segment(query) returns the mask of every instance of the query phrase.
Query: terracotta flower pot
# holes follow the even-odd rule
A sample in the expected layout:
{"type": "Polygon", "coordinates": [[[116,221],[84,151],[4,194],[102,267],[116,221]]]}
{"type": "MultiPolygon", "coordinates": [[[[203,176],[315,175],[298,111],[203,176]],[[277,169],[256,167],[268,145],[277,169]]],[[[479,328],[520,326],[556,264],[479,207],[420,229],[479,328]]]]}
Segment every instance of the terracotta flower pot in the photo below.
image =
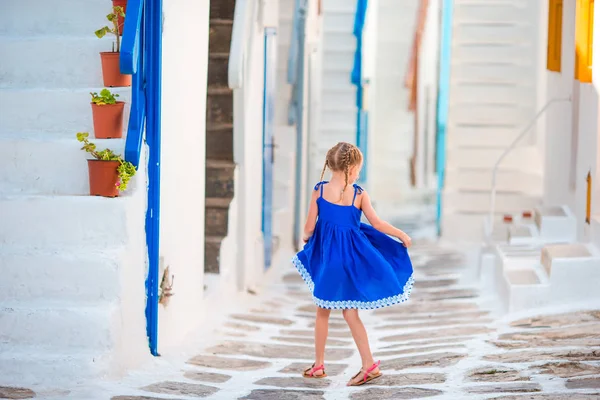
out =
{"type": "Polygon", "coordinates": [[[88,160],[89,175],[90,191],[90,195],[94,196],[113,197],[119,197],[119,192],[118,185],[119,179],[117,170],[120,164],[119,161],[107,161],[97,160],[88,160]]]}
{"type": "MultiPolygon", "coordinates": [[[[113,4],[113,7],[121,6],[123,9],[124,13],[126,13],[127,1],[128,0],[112,0],[113,4]]],[[[121,35],[122,35],[124,27],[124,17],[119,16],[118,21],[120,31],[121,35]]]]}
{"type": "Polygon", "coordinates": [[[125,75],[120,73],[120,53],[116,52],[102,52],[101,54],[102,68],[104,86],[109,87],[127,87],[131,86],[131,75],[125,75]]]}
{"type": "Polygon", "coordinates": [[[119,101],[115,104],[97,105],[91,102],[94,127],[94,132],[95,138],[102,139],[107,139],[122,138],[123,126],[123,120],[124,102],[119,101]]]}

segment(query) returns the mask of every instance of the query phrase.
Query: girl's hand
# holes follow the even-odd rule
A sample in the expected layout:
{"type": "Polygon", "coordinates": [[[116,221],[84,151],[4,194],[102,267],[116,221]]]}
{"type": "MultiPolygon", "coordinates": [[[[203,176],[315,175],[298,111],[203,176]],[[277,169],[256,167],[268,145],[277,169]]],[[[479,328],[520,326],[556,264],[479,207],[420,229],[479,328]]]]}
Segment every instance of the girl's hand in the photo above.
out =
{"type": "Polygon", "coordinates": [[[308,242],[310,238],[311,237],[304,236],[303,239],[303,241],[305,244],[308,243],[308,242]]]}
{"type": "Polygon", "coordinates": [[[412,245],[412,239],[405,233],[403,233],[399,238],[402,242],[405,247],[408,248],[412,245]]]}

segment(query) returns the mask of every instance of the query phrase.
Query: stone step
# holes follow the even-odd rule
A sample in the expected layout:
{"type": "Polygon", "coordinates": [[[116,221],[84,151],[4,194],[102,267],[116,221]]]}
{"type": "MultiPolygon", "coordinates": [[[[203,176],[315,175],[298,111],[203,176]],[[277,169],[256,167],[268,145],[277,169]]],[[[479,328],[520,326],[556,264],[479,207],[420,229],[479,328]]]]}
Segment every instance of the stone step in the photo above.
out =
{"type": "Polygon", "coordinates": [[[228,161],[233,162],[233,124],[221,124],[219,125],[211,125],[207,126],[206,135],[206,153],[207,159],[228,161]]]}
{"type": "Polygon", "coordinates": [[[523,20],[534,7],[523,2],[491,2],[486,4],[474,3],[458,3],[454,9],[454,19],[457,21],[479,21],[483,20],[488,21],[512,21],[519,22],[523,20]]]}
{"type": "Polygon", "coordinates": [[[108,352],[104,352],[75,349],[62,352],[52,352],[33,346],[18,346],[6,345],[0,345],[0,368],[3,372],[0,378],[0,385],[11,386],[18,382],[21,386],[36,385],[47,385],[51,387],[67,387],[73,383],[73,377],[80,379],[96,379],[100,376],[115,375],[122,373],[122,369],[117,371],[108,352]]]}
{"type": "Polygon", "coordinates": [[[205,238],[205,246],[204,267],[204,271],[208,273],[220,273],[220,255],[221,245],[224,237],[220,236],[208,236],[208,234],[205,238]]]}
{"type": "Polygon", "coordinates": [[[106,351],[115,346],[115,333],[113,329],[115,325],[113,321],[121,318],[118,306],[110,303],[102,306],[84,306],[80,304],[59,303],[54,304],[45,300],[37,302],[3,302],[0,308],[0,330],[2,334],[2,340],[15,346],[34,345],[47,351],[61,349],[84,349],[101,351],[106,351]]]}
{"type": "Polygon", "coordinates": [[[450,86],[450,103],[461,102],[470,103],[479,102],[500,103],[498,102],[513,103],[519,99],[528,99],[532,97],[535,90],[533,85],[529,83],[522,84],[512,83],[509,81],[503,84],[498,83],[494,84],[480,80],[464,79],[452,79],[450,86]]]}
{"type": "Polygon", "coordinates": [[[580,243],[572,243],[570,244],[555,244],[545,246],[542,250],[541,263],[549,277],[553,292],[560,294],[560,300],[561,304],[565,304],[569,302],[584,301],[588,302],[600,300],[600,291],[598,291],[598,282],[600,282],[600,251],[594,246],[590,244],[580,243]]]}
{"type": "MultiPolygon", "coordinates": [[[[488,191],[478,191],[456,190],[449,189],[444,191],[443,198],[443,205],[444,213],[449,212],[463,211],[468,212],[488,213],[490,209],[490,195],[488,191]]],[[[540,204],[540,197],[516,192],[509,192],[497,191],[495,209],[497,213],[517,213],[523,210],[527,210],[532,209],[540,204]]]]}
{"type": "Polygon", "coordinates": [[[226,198],[213,198],[207,197],[205,205],[205,235],[210,236],[218,236],[223,237],[227,236],[228,228],[228,221],[229,205],[232,199],[226,198]]]}
{"type": "MultiPolygon", "coordinates": [[[[516,63],[508,61],[498,60],[488,60],[490,61],[457,63],[453,64],[452,69],[452,75],[451,80],[455,81],[472,80],[496,82],[507,80],[518,82],[522,81],[527,82],[532,82],[536,75],[536,67],[530,63],[516,63]]],[[[533,106],[533,96],[530,100],[533,106]]]]}
{"type": "MultiPolygon", "coordinates": [[[[522,129],[521,127],[511,128],[507,127],[493,126],[459,125],[451,124],[448,126],[447,143],[448,148],[458,147],[469,148],[467,147],[480,148],[499,148],[506,149],[514,140],[518,135],[522,129]]],[[[522,147],[528,145],[528,138],[524,138],[515,147],[522,147]]]]}
{"type": "Polygon", "coordinates": [[[470,123],[470,124],[479,123],[496,122],[504,124],[511,124],[525,126],[535,113],[535,111],[532,106],[518,104],[489,104],[467,103],[459,103],[453,102],[450,107],[449,116],[449,123],[453,124],[470,123]]]}
{"type": "Polygon", "coordinates": [[[85,196],[0,196],[0,242],[4,246],[40,246],[76,248],[92,245],[98,247],[106,246],[110,247],[127,245],[138,232],[131,232],[132,229],[137,229],[133,222],[137,223],[144,218],[145,211],[140,205],[139,193],[143,192],[139,189],[136,197],[135,193],[117,198],[108,198],[85,196]]]}
{"type": "Polygon", "coordinates": [[[339,72],[343,72],[347,73],[349,78],[353,65],[354,55],[354,51],[338,51],[330,50],[323,53],[322,60],[323,58],[323,72],[335,71],[339,72]]]}
{"type": "Polygon", "coordinates": [[[539,232],[541,239],[548,243],[568,243],[576,241],[577,235],[577,222],[576,218],[567,206],[548,206],[535,207],[534,214],[534,221],[539,232]]]}
{"type": "Polygon", "coordinates": [[[229,124],[233,124],[233,94],[231,90],[226,87],[213,87],[208,89],[207,102],[207,120],[206,122],[207,126],[229,124]]]}
{"type": "Polygon", "coordinates": [[[0,88],[79,88],[98,87],[103,84],[101,68],[100,52],[110,52],[112,48],[112,39],[108,37],[101,39],[96,38],[91,31],[90,38],[66,37],[32,37],[28,38],[0,36],[0,52],[3,56],[3,61],[0,65],[0,88]]]}
{"type": "MultiPolygon", "coordinates": [[[[449,168],[475,168],[491,170],[504,151],[504,149],[496,148],[487,149],[469,148],[453,148],[447,150],[447,164],[449,168]]],[[[542,162],[538,149],[534,146],[528,146],[526,147],[518,147],[511,151],[503,160],[501,165],[507,169],[520,169],[529,173],[535,173],[541,170],[542,162]]]]}
{"type": "Polygon", "coordinates": [[[233,20],[234,16],[235,6],[235,0],[220,0],[218,1],[214,1],[210,3],[210,18],[212,19],[233,20]]]}
{"type": "Polygon", "coordinates": [[[232,199],[234,195],[234,177],[235,165],[233,162],[223,161],[218,161],[207,159],[206,166],[206,197],[215,198],[232,199]]]}
{"type": "Polygon", "coordinates": [[[228,87],[228,71],[229,53],[209,53],[208,74],[208,83],[209,87],[228,87]]]}
{"type": "MultiPolygon", "coordinates": [[[[492,169],[462,168],[450,167],[446,169],[445,182],[446,187],[451,188],[459,188],[469,190],[491,190],[492,186],[492,169]]],[[[517,170],[500,168],[497,175],[496,186],[497,190],[508,191],[506,190],[518,191],[532,194],[541,195],[543,191],[543,178],[541,174],[529,173],[517,170]]]]}
{"type": "Polygon", "coordinates": [[[452,56],[454,60],[462,62],[479,62],[489,60],[507,60],[515,62],[523,62],[536,50],[534,42],[518,41],[493,43],[477,42],[467,42],[453,43],[452,50],[452,56]]]}
{"type": "MultiPolygon", "coordinates": [[[[25,137],[21,135],[0,135],[0,194],[74,195],[89,195],[89,185],[87,159],[87,154],[81,150],[81,143],[77,142],[74,131],[71,139],[54,140],[51,136],[38,135],[25,137]]],[[[123,154],[125,141],[121,139],[98,140],[92,139],[97,145],[98,149],[111,148],[118,154],[123,154]]],[[[87,199],[82,196],[81,201],[87,199]]]]}
{"type": "Polygon", "coordinates": [[[329,15],[346,14],[351,14],[355,13],[356,6],[353,2],[349,2],[346,0],[330,0],[322,3],[322,9],[325,15],[329,15]]]}
{"type": "Polygon", "coordinates": [[[0,8],[4,16],[8,16],[0,26],[0,35],[23,36],[45,35],[94,38],[94,31],[108,24],[105,16],[111,11],[111,4],[105,0],[87,0],[83,2],[79,0],[53,0],[50,8],[46,0],[21,0],[17,1],[5,0],[0,0],[0,8]]]}
{"type": "MultiPolygon", "coordinates": [[[[49,248],[30,246],[14,246],[2,245],[0,249],[0,258],[4,279],[0,280],[0,302],[15,301],[13,302],[46,301],[52,302],[61,301],[79,305],[99,304],[118,301],[121,293],[122,272],[136,269],[130,261],[124,248],[95,248],[89,245],[79,249],[49,248]]],[[[143,280],[143,273],[140,266],[140,275],[143,280]]]]}
{"type": "Polygon", "coordinates": [[[467,41],[476,38],[483,41],[504,40],[520,40],[523,38],[534,36],[537,32],[536,24],[516,21],[459,21],[455,22],[453,29],[453,37],[456,41],[461,42],[467,41]]]}
{"type": "Polygon", "coordinates": [[[225,53],[229,54],[231,41],[233,22],[232,20],[228,20],[212,19],[212,17],[210,21],[209,38],[209,53],[225,53]]]}
{"type": "Polygon", "coordinates": [[[338,32],[343,31],[352,32],[354,26],[355,12],[347,10],[337,10],[327,11],[325,8],[323,18],[324,35],[327,35],[328,31],[333,31],[338,32]]]}
{"type": "MultiPolygon", "coordinates": [[[[4,133],[36,133],[52,134],[52,138],[74,138],[76,132],[88,132],[93,135],[93,122],[90,101],[90,92],[100,92],[103,87],[93,87],[94,88],[68,89],[0,89],[0,107],[2,114],[0,121],[0,135],[4,133]]],[[[110,91],[119,95],[118,100],[125,102],[123,128],[126,133],[128,124],[131,99],[131,88],[111,88],[110,91]]]]}
{"type": "Polygon", "coordinates": [[[334,32],[325,32],[323,40],[323,51],[326,52],[333,50],[336,51],[340,51],[355,52],[357,44],[356,42],[356,38],[351,30],[344,30],[340,32],[332,31],[334,32]]]}

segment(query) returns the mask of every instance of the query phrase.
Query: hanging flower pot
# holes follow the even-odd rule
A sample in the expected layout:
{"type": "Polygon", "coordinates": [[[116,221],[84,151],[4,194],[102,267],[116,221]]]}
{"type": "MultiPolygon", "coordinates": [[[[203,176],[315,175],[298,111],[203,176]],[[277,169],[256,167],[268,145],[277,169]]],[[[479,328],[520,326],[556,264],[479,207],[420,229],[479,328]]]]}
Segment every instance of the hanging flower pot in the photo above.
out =
{"type": "Polygon", "coordinates": [[[118,18],[118,23],[120,35],[122,36],[123,32],[125,17],[126,10],[127,4],[127,0],[112,0],[113,6],[114,7],[121,7],[122,9],[122,14],[124,15],[119,15],[118,18]]]}
{"type": "Polygon", "coordinates": [[[119,17],[124,17],[124,13],[122,7],[118,6],[119,7],[113,7],[112,13],[108,14],[106,18],[112,23],[112,27],[110,28],[106,26],[96,31],[95,34],[98,38],[102,38],[109,33],[115,35],[116,40],[113,44],[112,52],[101,52],[102,72],[103,74],[104,86],[111,87],[124,87],[131,86],[131,75],[123,75],[120,71],[120,56],[121,32],[119,26],[119,17]]]}
{"type": "Polygon", "coordinates": [[[119,197],[119,183],[118,168],[120,164],[119,161],[88,160],[90,195],[94,196],[111,197],[119,197]]]}
{"type": "Polygon", "coordinates": [[[94,159],[88,160],[90,195],[108,197],[117,197],[120,192],[126,189],[131,178],[135,175],[136,171],[135,167],[130,162],[126,161],[119,155],[108,149],[97,151],[95,144],[89,141],[89,133],[77,133],[77,140],[83,144],[82,150],[92,155],[94,159]]]}
{"type": "Polygon", "coordinates": [[[122,138],[123,126],[123,120],[124,102],[115,100],[119,94],[112,94],[108,89],[104,89],[99,93],[91,93],[92,99],[91,103],[93,116],[94,132],[95,137],[101,139],[107,139],[122,138]]]}

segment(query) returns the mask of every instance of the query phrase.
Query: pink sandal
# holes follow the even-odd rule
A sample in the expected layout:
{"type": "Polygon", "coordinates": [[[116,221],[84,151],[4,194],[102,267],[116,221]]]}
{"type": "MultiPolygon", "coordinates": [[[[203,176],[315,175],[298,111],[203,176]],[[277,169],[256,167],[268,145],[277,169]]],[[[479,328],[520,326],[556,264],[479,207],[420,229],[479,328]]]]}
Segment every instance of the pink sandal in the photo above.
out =
{"type": "Polygon", "coordinates": [[[347,385],[350,386],[360,386],[365,384],[383,375],[382,374],[381,372],[374,373],[372,372],[380,366],[380,361],[379,361],[374,364],[365,372],[361,369],[356,375],[352,377],[351,381],[352,382],[347,385]],[[357,382],[353,382],[361,373],[365,373],[364,374],[363,380],[357,382]]]}
{"type": "Polygon", "coordinates": [[[313,365],[305,370],[304,369],[303,376],[304,378],[308,378],[319,379],[327,377],[325,370],[324,365],[321,365],[317,367],[316,368],[314,363],[313,365]],[[316,372],[321,370],[324,372],[320,375],[314,375],[316,372]]]}

